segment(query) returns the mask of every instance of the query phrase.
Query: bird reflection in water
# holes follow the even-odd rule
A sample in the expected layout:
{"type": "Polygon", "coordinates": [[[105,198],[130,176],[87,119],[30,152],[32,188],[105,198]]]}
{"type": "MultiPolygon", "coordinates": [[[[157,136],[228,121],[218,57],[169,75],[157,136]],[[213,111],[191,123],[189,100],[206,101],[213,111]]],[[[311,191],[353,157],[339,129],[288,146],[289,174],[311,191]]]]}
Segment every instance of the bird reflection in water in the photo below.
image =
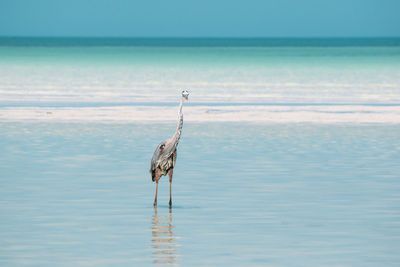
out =
{"type": "Polygon", "coordinates": [[[152,236],[153,258],[153,262],[157,264],[173,264],[177,261],[176,250],[176,245],[177,247],[176,238],[173,232],[174,227],[172,224],[172,210],[170,207],[168,216],[164,215],[165,216],[158,215],[157,211],[157,207],[154,207],[154,215],[152,219],[152,236]]]}

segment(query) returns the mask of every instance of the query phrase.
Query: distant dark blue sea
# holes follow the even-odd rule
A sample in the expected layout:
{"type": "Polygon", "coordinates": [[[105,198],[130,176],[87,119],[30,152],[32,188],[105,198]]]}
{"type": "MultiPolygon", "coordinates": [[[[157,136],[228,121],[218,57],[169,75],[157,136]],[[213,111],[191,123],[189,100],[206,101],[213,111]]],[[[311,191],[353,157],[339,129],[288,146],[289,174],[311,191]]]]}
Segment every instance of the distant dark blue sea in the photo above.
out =
{"type": "Polygon", "coordinates": [[[385,38],[114,38],[98,37],[94,38],[76,37],[0,37],[0,46],[136,46],[175,47],[345,47],[349,46],[358,47],[373,46],[371,47],[382,46],[400,46],[400,38],[391,37],[385,38]]]}

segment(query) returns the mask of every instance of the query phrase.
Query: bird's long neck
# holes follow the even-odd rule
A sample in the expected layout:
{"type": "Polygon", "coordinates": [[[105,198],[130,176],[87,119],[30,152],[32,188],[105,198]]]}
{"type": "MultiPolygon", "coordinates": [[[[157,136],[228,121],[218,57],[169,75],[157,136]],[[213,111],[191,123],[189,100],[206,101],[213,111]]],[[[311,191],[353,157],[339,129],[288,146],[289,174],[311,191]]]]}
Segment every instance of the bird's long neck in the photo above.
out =
{"type": "Polygon", "coordinates": [[[176,147],[178,143],[181,135],[183,123],[183,114],[182,110],[183,104],[183,97],[180,102],[180,104],[178,114],[178,123],[176,131],[173,137],[172,136],[172,140],[175,144],[176,147]]]}

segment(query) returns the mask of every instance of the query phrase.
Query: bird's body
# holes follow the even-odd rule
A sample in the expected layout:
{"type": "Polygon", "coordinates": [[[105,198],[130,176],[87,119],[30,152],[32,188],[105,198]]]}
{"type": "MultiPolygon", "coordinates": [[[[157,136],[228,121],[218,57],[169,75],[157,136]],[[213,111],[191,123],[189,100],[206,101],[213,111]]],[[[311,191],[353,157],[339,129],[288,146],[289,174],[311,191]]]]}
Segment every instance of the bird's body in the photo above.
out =
{"type": "Polygon", "coordinates": [[[183,122],[183,115],[182,110],[183,102],[188,99],[189,92],[183,90],[178,115],[178,124],[177,129],[175,133],[172,137],[161,142],[157,147],[155,151],[151,160],[150,168],[150,172],[152,177],[152,181],[156,183],[156,193],[155,197],[154,206],[158,205],[157,204],[157,199],[158,183],[160,178],[168,173],[169,174],[170,188],[170,200],[169,205],[172,206],[172,200],[171,187],[173,171],[176,162],[177,152],[177,148],[180,138],[182,130],[183,122]]]}
{"type": "Polygon", "coordinates": [[[155,182],[156,180],[156,172],[158,168],[159,174],[162,175],[158,178],[167,174],[169,170],[174,168],[176,161],[176,148],[171,154],[171,151],[165,151],[164,149],[167,144],[172,141],[169,140],[171,139],[167,139],[160,143],[157,147],[152,157],[150,170],[152,177],[152,181],[155,182]]]}

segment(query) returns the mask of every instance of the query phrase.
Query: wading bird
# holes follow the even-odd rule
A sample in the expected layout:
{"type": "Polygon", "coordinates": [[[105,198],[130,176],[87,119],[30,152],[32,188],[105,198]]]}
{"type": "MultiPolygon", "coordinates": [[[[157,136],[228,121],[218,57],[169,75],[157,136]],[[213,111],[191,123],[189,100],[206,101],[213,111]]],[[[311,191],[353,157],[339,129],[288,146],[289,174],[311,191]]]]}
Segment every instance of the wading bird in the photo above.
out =
{"type": "Polygon", "coordinates": [[[157,201],[158,183],[161,177],[168,173],[169,177],[170,187],[170,197],[169,206],[172,207],[172,183],[173,169],[175,165],[177,153],[177,148],[181,134],[182,130],[183,122],[183,117],[182,108],[184,101],[188,100],[189,93],[187,90],[183,90],[178,113],[178,123],[177,128],[175,133],[172,137],[161,142],[157,147],[155,151],[151,160],[150,171],[152,177],[152,181],[156,183],[156,187],[154,204],[155,208],[157,205],[157,201]]]}

